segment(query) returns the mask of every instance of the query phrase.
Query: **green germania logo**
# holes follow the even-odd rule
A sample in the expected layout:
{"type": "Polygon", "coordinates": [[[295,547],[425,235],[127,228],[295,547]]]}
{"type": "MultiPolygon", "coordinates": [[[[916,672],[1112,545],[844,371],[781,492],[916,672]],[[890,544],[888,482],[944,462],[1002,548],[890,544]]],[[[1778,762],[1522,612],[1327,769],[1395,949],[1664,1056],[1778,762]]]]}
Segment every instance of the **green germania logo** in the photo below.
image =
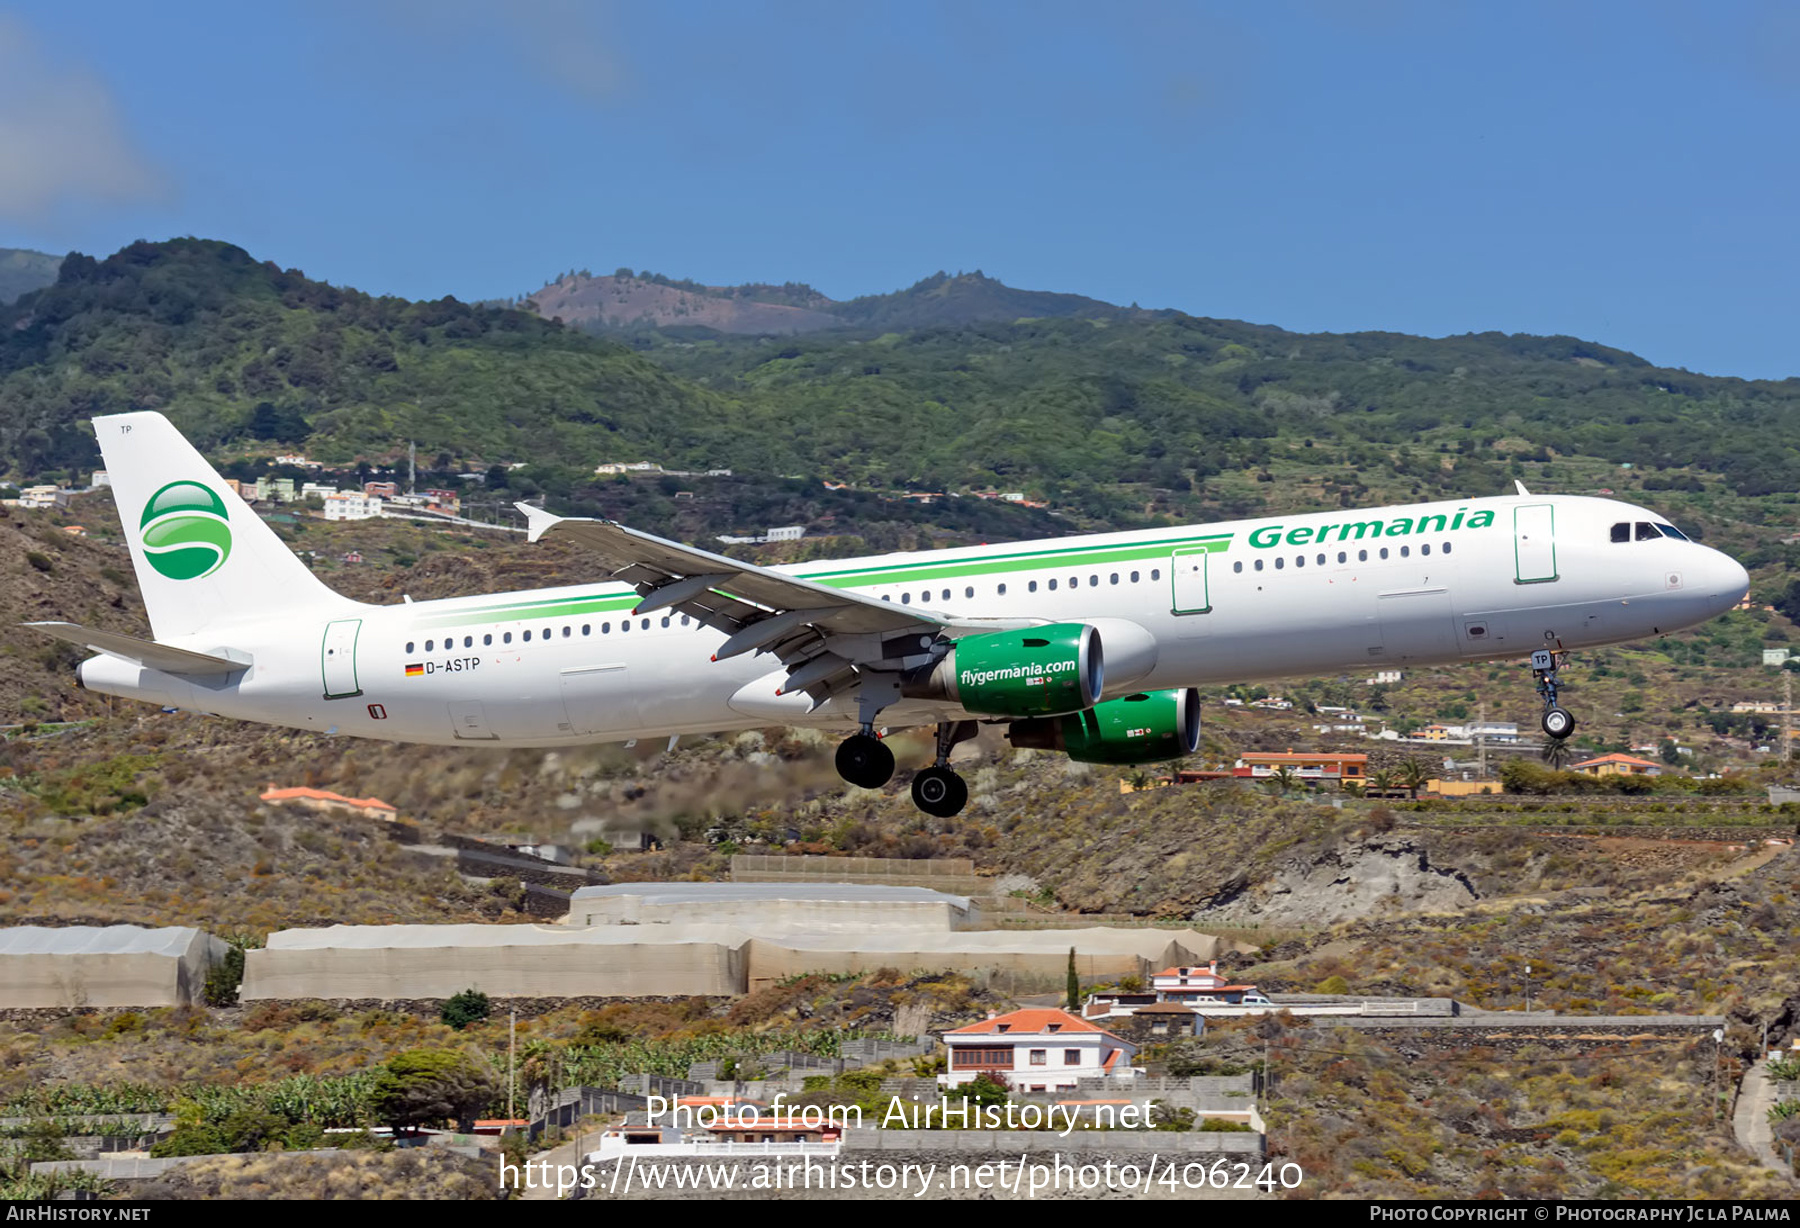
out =
{"type": "Polygon", "coordinates": [[[169,483],[155,493],[144,508],[140,524],[144,551],[150,565],[160,574],[174,580],[197,579],[214,573],[230,554],[232,541],[227,509],[217,494],[200,483],[185,480],[169,483]]]}

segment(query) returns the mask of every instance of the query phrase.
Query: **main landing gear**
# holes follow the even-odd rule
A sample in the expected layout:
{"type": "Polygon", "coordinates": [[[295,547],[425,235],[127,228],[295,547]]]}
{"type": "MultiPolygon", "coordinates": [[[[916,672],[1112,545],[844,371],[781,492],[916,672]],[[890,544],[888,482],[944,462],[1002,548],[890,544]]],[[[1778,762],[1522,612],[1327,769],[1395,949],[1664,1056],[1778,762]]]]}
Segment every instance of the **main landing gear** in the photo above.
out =
{"type": "MultiPolygon", "coordinates": [[[[934,763],[915,775],[911,787],[912,799],[920,809],[933,817],[948,818],[960,812],[968,802],[968,787],[962,777],[948,766],[949,754],[955,745],[976,736],[977,723],[972,720],[939,723],[936,736],[937,747],[934,763]]],[[[874,733],[872,727],[867,727],[841,742],[836,754],[836,767],[841,777],[850,784],[869,789],[880,788],[891,779],[895,765],[893,753],[874,733]]]]}
{"type": "Polygon", "coordinates": [[[933,817],[946,818],[956,815],[966,806],[969,794],[967,785],[961,776],[948,766],[949,754],[956,744],[975,736],[978,728],[974,720],[939,723],[936,736],[936,754],[933,765],[916,774],[910,788],[916,806],[933,817]]]}
{"type": "Polygon", "coordinates": [[[836,751],[835,764],[839,775],[847,782],[858,787],[870,789],[880,788],[891,779],[895,766],[894,754],[874,733],[871,727],[865,727],[862,731],[844,740],[836,751]]]}
{"type": "Polygon", "coordinates": [[[1531,665],[1538,693],[1542,696],[1544,705],[1541,726],[1546,736],[1559,741],[1568,738],[1576,728],[1575,718],[1558,703],[1558,671],[1566,654],[1545,649],[1532,652],[1531,665]]]}

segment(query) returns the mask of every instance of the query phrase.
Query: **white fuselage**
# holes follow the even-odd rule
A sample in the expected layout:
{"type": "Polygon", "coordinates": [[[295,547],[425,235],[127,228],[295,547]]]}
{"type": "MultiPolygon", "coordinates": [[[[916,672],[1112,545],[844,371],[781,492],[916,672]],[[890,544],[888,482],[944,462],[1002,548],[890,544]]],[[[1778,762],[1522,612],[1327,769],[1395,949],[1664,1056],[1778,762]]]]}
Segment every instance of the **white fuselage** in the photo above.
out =
{"type": "MultiPolygon", "coordinates": [[[[1576,649],[1649,637],[1701,623],[1738,603],[1748,584],[1743,567],[1716,550],[1656,531],[1663,517],[1617,501],[1566,496],[1511,496],[1362,511],[1336,512],[801,564],[782,569],[821,583],[958,617],[1075,622],[1121,619],[1145,628],[1155,640],[1154,664],[1133,678],[1107,678],[1106,697],[1145,690],[1526,656],[1541,647],[1576,649]]],[[[250,668],[209,685],[101,656],[83,664],[81,681],[91,689],[249,720],[405,742],[548,746],[791,724],[854,727],[855,704],[835,699],[814,712],[806,695],[775,695],[784,674],[772,658],[750,654],[714,663],[723,634],[670,611],[634,617],[638,595],[622,583],[601,584],[380,606],[341,601],[247,624],[213,626],[179,647],[244,655],[250,668]]],[[[904,700],[883,711],[881,722],[900,727],[967,716],[951,703],[904,700]]]]}

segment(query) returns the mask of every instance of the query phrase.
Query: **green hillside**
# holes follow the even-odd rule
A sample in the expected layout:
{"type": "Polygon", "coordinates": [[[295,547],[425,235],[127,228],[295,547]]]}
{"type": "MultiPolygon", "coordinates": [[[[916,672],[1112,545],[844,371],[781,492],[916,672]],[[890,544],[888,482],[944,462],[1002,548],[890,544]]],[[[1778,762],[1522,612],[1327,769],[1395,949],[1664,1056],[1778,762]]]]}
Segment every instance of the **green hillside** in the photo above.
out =
{"type": "Polygon", "coordinates": [[[66,260],[55,285],[0,314],[0,463],[22,474],[91,464],[95,455],[84,420],[96,414],[142,409],[164,410],[206,451],[225,454],[261,443],[301,444],[326,461],[391,454],[408,440],[454,458],[599,457],[651,447],[708,462],[736,429],[721,400],[614,344],[569,332],[522,312],[470,307],[453,299],[417,303],[339,289],[275,267],[224,243],[185,239],[160,244],[138,243],[100,262],[77,253],[66,260]]]}
{"type": "Polygon", "coordinates": [[[507,479],[511,494],[548,493],[558,505],[676,524],[681,483],[594,482],[599,460],[651,459],[673,469],[734,468],[737,483],[717,514],[747,523],[869,519],[905,491],[1019,491],[1047,503],[1055,519],[948,501],[890,518],[990,537],[1427,497],[1465,497],[1507,490],[1515,478],[1549,491],[1617,490],[1782,562],[1800,483],[1800,380],[1754,382],[1658,368],[1631,354],[1574,338],[1487,334],[1431,339],[1384,333],[1303,335],[1239,322],[1119,309],[1075,296],[1014,291],[980,275],[931,278],[867,311],[872,327],[774,339],[655,329],[629,334],[631,348],[513,310],[366,296],[260,262],[228,244],[191,239],[132,246],[103,261],[71,255],[54,285],[0,313],[0,462],[17,478],[92,464],[87,417],[134,408],[163,408],[209,452],[226,461],[300,447],[324,461],[391,460],[411,440],[444,471],[524,461],[531,467],[507,479]],[[885,326],[907,303],[976,303],[1037,316],[911,329],[885,326]],[[853,493],[827,498],[819,479],[851,483],[853,493]]]}
{"type": "Polygon", "coordinates": [[[0,306],[10,304],[21,296],[55,281],[62,258],[26,249],[0,248],[0,306]]]}

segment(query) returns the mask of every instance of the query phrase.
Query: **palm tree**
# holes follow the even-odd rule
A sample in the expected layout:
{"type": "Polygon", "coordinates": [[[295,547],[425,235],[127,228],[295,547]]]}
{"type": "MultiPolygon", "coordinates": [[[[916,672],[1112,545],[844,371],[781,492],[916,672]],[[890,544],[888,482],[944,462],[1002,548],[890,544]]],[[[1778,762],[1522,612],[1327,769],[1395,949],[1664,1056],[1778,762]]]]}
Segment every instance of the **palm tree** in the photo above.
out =
{"type": "Polygon", "coordinates": [[[1574,757],[1574,751],[1566,739],[1547,738],[1541,753],[1542,760],[1554,770],[1563,771],[1574,757]]]}
{"type": "Polygon", "coordinates": [[[1272,794],[1283,795],[1298,784],[1298,778],[1292,768],[1284,764],[1274,769],[1266,779],[1272,794]]]}
{"type": "Polygon", "coordinates": [[[1367,777],[1366,789],[1386,793],[1395,787],[1393,772],[1383,767],[1367,777]]]}
{"type": "Polygon", "coordinates": [[[1416,759],[1408,759],[1397,769],[1396,778],[1399,786],[1407,789],[1410,797],[1416,800],[1418,791],[1425,786],[1429,779],[1429,774],[1416,759]]]}

